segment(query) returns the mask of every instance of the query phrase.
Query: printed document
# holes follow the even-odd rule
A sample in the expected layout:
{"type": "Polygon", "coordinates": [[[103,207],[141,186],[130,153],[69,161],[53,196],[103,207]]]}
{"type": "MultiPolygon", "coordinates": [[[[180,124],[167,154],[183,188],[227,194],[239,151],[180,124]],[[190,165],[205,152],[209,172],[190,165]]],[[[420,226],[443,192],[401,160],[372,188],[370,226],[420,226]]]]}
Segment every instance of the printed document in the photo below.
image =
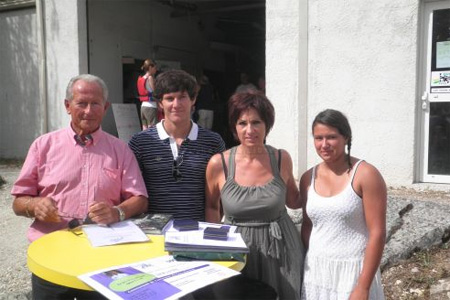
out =
{"type": "Polygon", "coordinates": [[[144,242],[149,240],[146,234],[135,224],[131,220],[126,220],[121,222],[115,223],[108,226],[94,224],[84,225],[82,227],[84,232],[87,236],[92,246],[95,247],[126,243],[139,242],[144,242]]]}
{"type": "Polygon", "coordinates": [[[212,262],[198,261],[177,261],[171,256],[163,256],[156,258],[147,260],[142,262],[108,268],[81,275],[78,278],[87,284],[109,299],[128,299],[132,300],[143,299],[161,300],[164,299],[177,299],[198,289],[241,273],[233,270],[212,262]]]}

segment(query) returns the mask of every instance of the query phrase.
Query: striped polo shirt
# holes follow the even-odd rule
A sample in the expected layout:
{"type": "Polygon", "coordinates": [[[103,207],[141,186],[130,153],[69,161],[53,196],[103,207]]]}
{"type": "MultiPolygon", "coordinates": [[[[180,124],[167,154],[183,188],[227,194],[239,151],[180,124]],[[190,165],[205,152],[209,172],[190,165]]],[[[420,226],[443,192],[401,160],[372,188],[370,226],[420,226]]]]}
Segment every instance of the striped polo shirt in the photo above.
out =
{"type": "Polygon", "coordinates": [[[140,166],[149,197],[149,213],[165,213],[172,214],[175,219],[183,219],[204,220],[205,208],[205,173],[207,164],[212,155],[225,151],[225,143],[217,133],[199,127],[194,123],[188,136],[178,149],[174,145],[173,139],[168,136],[160,122],[155,126],[134,135],[128,144],[134,153],[140,166]],[[173,175],[174,156],[182,156],[182,161],[178,168],[181,175],[181,180],[176,180],[173,175]]]}

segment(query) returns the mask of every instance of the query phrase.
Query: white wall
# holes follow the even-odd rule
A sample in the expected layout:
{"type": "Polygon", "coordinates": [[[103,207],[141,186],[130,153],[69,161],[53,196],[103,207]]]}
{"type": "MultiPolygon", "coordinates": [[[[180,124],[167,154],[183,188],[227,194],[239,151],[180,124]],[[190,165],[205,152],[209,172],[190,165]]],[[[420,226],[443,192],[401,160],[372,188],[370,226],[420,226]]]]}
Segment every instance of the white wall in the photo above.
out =
{"type": "Polygon", "coordinates": [[[266,4],[276,17],[267,18],[268,42],[276,41],[276,47],[267,44],[267,77],[276,82],[269,82],[269,96],[286,106],[277,103],[277,124],[270,141],[276,145],[295,143],[289,148],[292,152],[297,147],[301,147],[303,140],[295,141],[295,126],[307,126],[307,166],[310,167],[319,162],[312,143],[310,128],[313,119],[317,113],[326,108],[338,109],[348,116],[353,132],[353,141],[352,154],[364,159],[378,167],[389,185],[402,185],[414,183],[414,167],[416,163],[415,149],[417,58],[417,46],[419,2],[407,0],[392,1],[388,0],[372,1],[349,0],[344,2],[336,0],[316,0],[308,1],[308,51],[307,122],[303,125],[295,103],[302,100],[297,99],[296,87],[299,83],[296,65],[301,54],[295,52],[298,44],[294,36],[287,38],[285,27],[295,30],[295,18],[291,16],[292,11],[296,11],[296,1],[282,6],[283,11],[276,11],[278,1],[270,0],[266,4]]]}
{"type": "Polygon", "coordinates": [[[1,136],[0,157],[11,158],[22,158],[26,156],[29,146],[35,138],[46,132],[41,132],[41,123],[47,117],[49,132],[69,125],[70,119],[64,107],[65,89],[70,78],[81,73],[87,73],[87,41],[85,0],[45,0],[43,4],[43,24],[45,32],[44,59],[47,89],[47,107],[41,109],[41,103],[39,88],[40,74],[39,69],[40,55],[38,41],[38,26],[36,8],[0,13],[0,38],[1,42],[0,65],[0,100],[1,136]],[[42,110],[47,112],[47,116],[40,115],[42,110]]]}
{"type": "Polygon", "coordinates": [[[284,1],[266,0],[266,92],[268,97],[272,102],[275,108],[275,124],[273,130],[269,135],[267,141],[275,147],[285,149],[291,154],[294,168],[294,176],[298,179],[306,167],[306,128],[307,78],[307,0],[290,0],[284,1]]]}
{"type": "Polygon", "coordinates": [[[87,41],[86,12],[85,1],[81,0],[46,0],[44,4],[46,47],[47,75],[48,117],[48,130],[51,131],[68,126],[71,121],[64,108],[65,90],[70,79],[75,76],[87,72],[87,41]]]}
{"type": "MultiPolygon", "coordinates": [[[[363,2],[356,0],[351,0],[342,5],[341,1],[311,1],[309,9],[309,82],[308,125],[317,113],[326,108],[338,109],[345,113],[349,119],[353,132],[353,155],[365,159],[377,167],[390,185],[413,183],[414,177],[415,153],[416,93],[417,67],[418,1],[403,0],[395,1],[386,0],[363,2]]],[[[311,166],[318,160],[309,138],[308,147],[308,162],[311,166]]]]}
{"type": "Polygon", "coordinates": [[[0,108],[0,157],[13,158],[24,157],[28,151],[28,147],[40,133],[39,119],[40,117],[38,93],[38,73],[37,62],[38,58],[36,29],[34,25],[36,21],[35,9],[31,8],[0,13],[0,108]]]}

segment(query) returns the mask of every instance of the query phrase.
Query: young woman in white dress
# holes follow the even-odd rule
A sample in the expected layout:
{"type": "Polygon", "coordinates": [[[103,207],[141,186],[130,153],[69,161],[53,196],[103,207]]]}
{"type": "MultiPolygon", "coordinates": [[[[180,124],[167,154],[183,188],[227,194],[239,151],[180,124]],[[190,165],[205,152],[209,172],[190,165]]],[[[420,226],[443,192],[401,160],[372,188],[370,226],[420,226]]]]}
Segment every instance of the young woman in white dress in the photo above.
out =
{"type": "Polygon", "coordinates": [[[302,291],[302,299],[353,299],[384,299],[379,266],[385,244],[386,228],[386,209],[387,195],[385,182],[377,169],[363,160],[350,156],[352,137],[351,129],[346,117],[339,111],[328,109],[318,114],[313,122],[312,130],[316,152],[323,161],[304,173],[300,182],[300,192],[303,199],[303,209],[302,238],[307,251],[305,260],[304,281],[302,291]]]}

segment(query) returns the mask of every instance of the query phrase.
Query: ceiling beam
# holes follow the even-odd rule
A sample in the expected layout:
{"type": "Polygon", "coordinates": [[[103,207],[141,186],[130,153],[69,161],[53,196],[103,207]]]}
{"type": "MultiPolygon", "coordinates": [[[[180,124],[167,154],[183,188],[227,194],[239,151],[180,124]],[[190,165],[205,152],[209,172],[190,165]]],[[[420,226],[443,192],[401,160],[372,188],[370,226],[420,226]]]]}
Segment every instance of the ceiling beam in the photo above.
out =
{"type": "Polygon", "coordinates": [[[175,18],[188,16],[206,14],[219,13],[226,12],[239,11],[256,9],[265,8],[265,3],[261,3],[257,4],[251,4],[243,5],[229,6],[211,9],[198,10],[189,12],[187,11],[175,10],[171,13],[171,17],[175,18]]]}

